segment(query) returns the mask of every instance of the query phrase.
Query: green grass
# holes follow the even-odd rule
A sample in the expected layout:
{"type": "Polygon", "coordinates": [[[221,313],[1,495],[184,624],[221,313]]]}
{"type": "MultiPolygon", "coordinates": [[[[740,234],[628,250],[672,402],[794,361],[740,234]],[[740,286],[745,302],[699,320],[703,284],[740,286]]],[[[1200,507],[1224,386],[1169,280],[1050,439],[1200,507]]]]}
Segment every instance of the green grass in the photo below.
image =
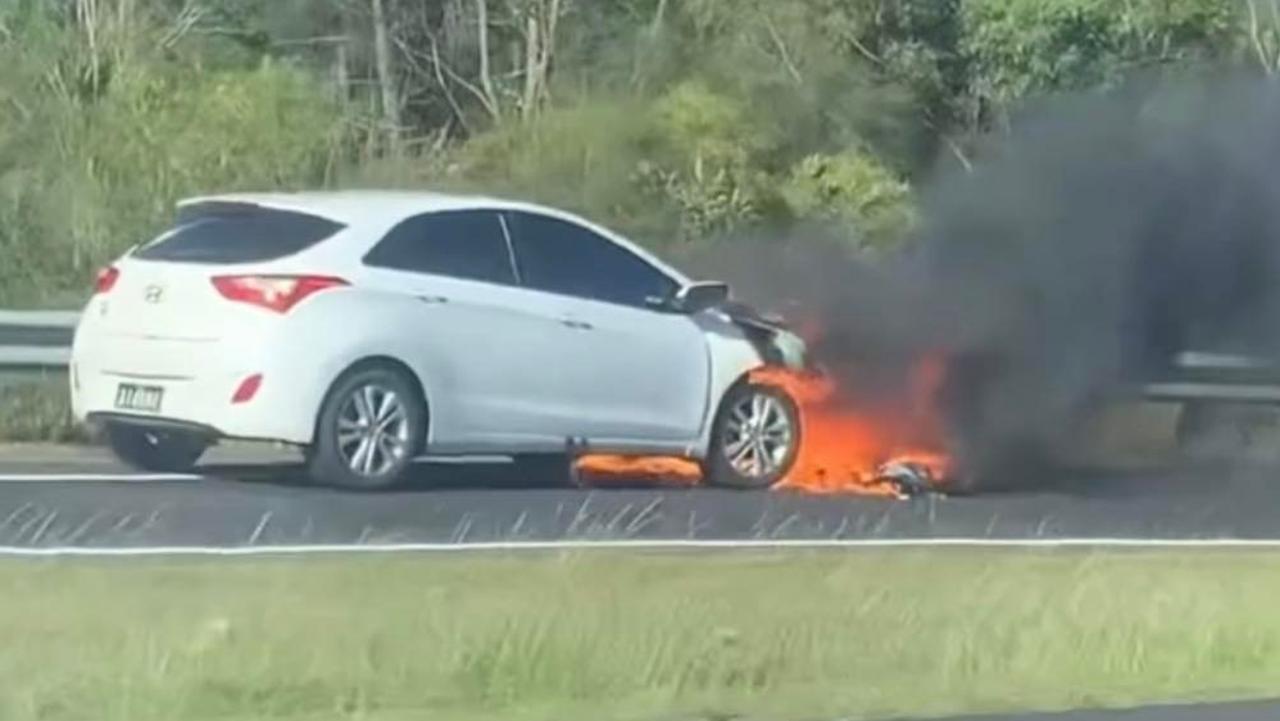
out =
{"type": "Polygon", "coordinates": [[[0,717],[10,720],[295,719],[711,719],[741,714],[756,719],[853,718],[1280,695],[1280,555],[1265,553],[1119,554],[979,552],[947,551],[695,555],[598,553],[205,561],[13,561],[0,564],[0,717]]]}
{"type": "Polygon", "coordinates": [[[22,377],[8,383],[6,378],[0,376],[0,442],[51,442],[55,443],[82,442],[88,438],[85,430],[77,425],[71,412],[69,391],[65,374],[51,374],[35,381],[22,377]]]}

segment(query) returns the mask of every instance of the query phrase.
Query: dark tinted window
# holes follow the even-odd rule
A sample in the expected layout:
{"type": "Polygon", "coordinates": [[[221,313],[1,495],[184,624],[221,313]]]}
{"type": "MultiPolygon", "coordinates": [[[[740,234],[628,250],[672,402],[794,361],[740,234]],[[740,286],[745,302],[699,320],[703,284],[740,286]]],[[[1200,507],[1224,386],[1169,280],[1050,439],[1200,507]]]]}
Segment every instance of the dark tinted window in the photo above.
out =
{"type": "Polygon", "coordinates": [[[134,253],[140,259],[215,264],[258,262],[279,259],[299,252],[331,236],[343,228],[341,224],[309,214],[273,209],[249,204],[215,203],[182,208],[175,226],[167,235],[134,253]]]}
{"type": "Polygon", "coordinates": [[[676,283],[649,263],[628,250],[580,226],[549,217],[526,213],[510,213],[518,264],[524,284],[540,290],[640,307],[645,307],[647,299],[668,298],[676,290],[676,283]]]}
{"type": "Polygon", "coordinates": [[[515,279],[509,249],[497,214],[483,211],[452,211],[422,215],[408,219],[394,228],[364,259],[368,265],[498,283],[515,284],[515,279]]]}

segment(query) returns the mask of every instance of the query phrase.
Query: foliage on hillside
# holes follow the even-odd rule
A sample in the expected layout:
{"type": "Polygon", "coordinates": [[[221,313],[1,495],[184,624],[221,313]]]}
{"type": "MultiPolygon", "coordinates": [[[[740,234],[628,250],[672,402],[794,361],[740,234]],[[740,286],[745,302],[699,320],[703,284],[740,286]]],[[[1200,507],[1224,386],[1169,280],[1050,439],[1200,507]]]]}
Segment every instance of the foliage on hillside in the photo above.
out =
{"type": "Polygon", "coordinates": [[[1224,64],[1273,73],[1280,59],[1280,0],[1054,0],[439,0],[0,0],[0,300],[0,305],[76,296],[96,266],[163,227],[178,197],[209,191],[363,185],[476,189],[541,200],[579,210],[657,247],[696,243],[759,226],[818,220],[841,230],[855,251],[881,252],[904,242],[913,226],[913,189],[939,165],[969,166],[980,136],[1009,126],[1022,102],[1040,94],[1106,86],[1137,72],[1159,74],[1224,64]]]}

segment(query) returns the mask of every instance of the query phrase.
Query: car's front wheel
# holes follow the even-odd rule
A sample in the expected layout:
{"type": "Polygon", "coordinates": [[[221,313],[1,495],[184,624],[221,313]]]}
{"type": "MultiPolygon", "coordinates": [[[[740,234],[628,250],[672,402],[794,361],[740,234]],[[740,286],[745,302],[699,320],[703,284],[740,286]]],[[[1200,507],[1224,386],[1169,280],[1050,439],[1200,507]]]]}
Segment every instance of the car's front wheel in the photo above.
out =
{"type": "Polygon", "coordinates": [[[181,431],[154,429],[122,423],[108,423],[104,429],[107,442],[116,457],[129,466],[146,471],[170,473],[184,473],[192,470],[201,456],[209,447],[209,441],[194,434],[181,431]]]}
{"type": "Polygon", "coordinates": [[[426,435],[427,411],[420,392],[403,371],[388,367],[369,367],[351,372],[339,379],[326,399],[319,416],[314,444],[307,454],[310,475],[319,482],[343,488],[362,490],[378,490],[396,486],[403,481],[420,451],[426,435]]]}
{"type": "Polygon", "coordinates": [[[705,476],[708,483],[717,486],[740,489],[762,489],[771,487],[784,478],[794,464],[799,451],[801,436],[800,417],[796,404],[785,392],[772,386],[743,383],[736,386],[726,394],[715,420],[709,455],[705,463],[705,476]]]}

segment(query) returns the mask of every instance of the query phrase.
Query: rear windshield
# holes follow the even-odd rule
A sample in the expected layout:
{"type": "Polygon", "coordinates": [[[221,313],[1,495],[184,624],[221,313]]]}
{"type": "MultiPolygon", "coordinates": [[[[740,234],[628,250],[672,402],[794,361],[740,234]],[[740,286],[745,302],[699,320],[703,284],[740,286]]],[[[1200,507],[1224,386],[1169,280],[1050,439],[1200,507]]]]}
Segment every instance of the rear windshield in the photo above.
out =
{"type": "Polygon", "coordinates": [[[246,204],[226,204],[204,204],[181,209],[174,227],[154,242],[137,251],[133,256],[139,259],[214,264],[227,264],[269,261],[295,254],[333,235],[345,226],[313,215],[246,204]]]}

